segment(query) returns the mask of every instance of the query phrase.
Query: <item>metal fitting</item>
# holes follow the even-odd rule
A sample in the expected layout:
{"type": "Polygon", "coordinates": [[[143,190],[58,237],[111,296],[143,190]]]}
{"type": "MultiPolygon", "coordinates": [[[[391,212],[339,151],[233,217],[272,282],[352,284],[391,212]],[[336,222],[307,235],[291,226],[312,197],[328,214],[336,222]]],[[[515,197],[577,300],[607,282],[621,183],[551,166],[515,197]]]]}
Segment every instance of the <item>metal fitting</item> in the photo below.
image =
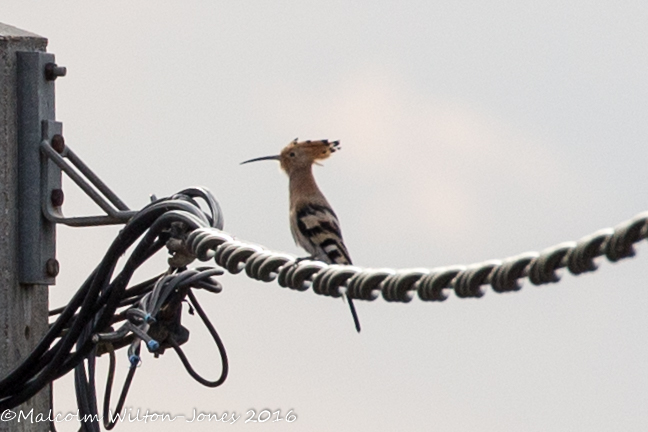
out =
{"type": "Polygon", "coordinates": [[[55,81],[58,77],[62,77],[66,75],[67,71],[65,67],[59,66],[55,63],[47,63],[45,66],[45,79],[48,81],[55,81]]]}
{"type": "Polygon", "coordinates": [[[59,207],[63,204],[64,200],[64,193],[62,189],[53,189],[51,192],[51,197],[50,195],[51,202],[54,207],[59,207]]]}
{"type": "Polygon", "coordinates": [[[48,276],[55,277],[59,274],[60,268],[59,262],[55,259],[51,258],[47,260],[46,265],[46,272],[48,276]]]}
{"type": "Polygon", "coordinates": [[[62,154],[65,149],[65,141],[63,136],[59,134],[57,134],[52,137],[51,142],[51,146],[57,153],[62,154]]]}

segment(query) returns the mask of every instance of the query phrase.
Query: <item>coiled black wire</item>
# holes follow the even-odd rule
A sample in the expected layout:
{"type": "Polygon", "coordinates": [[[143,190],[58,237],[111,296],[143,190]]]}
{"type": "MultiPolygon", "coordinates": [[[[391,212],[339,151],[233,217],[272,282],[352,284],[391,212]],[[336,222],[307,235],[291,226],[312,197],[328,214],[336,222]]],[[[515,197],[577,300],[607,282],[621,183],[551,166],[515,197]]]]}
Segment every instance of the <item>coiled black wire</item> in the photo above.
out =
{"type": "Polygon", "coordinates": [[[309,259],[299,259],[289,254],[269,250],[257,244],[248,243],[222,231],[211,228],[198,228],[187,236],[187,248],[201,261],[211,260],[234,275],[244,271],[248,277],[265,282],[276,280],[280,286],[303,292],[311,288],[316,294],[334,297],[340,297],[342,288],[346,288],[346,294],[349,298],[373,301],[380,295],[388,302],[410,302],[416,293],[421,300],[439,302],[447,299],[451,290],[460,298],[481,298],[485,293],[482,288],[489,284],[497,294],[519,291],[525,278],[534,285],[554,284],[560,280],[560,270],[565,268],[575,275],[591,272],[597,269],[597,259],[602,256],[613,262],[635,256],[635,244],[648,238],[648,212],[643,212],[613,228],[600,230],[581,239],[577,242],[565,242],[538,252],[529,252],[501,260],[490,260],[466,266],[461,265],[446,267],[411,269],[378,269],[330,264],[309,259]]]}

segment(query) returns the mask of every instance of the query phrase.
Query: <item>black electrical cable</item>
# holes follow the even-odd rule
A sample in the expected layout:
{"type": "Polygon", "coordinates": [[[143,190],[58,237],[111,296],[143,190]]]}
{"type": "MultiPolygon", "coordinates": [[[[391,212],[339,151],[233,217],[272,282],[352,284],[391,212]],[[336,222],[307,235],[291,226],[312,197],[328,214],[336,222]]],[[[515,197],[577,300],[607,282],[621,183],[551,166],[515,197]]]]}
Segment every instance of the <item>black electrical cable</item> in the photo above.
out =
{"type": "MultiPolygon", "coordinates": [[[[120,306],[127,305],[130,298],[135,298],[144,292],[150,291],[154,283],[158,280],[161,275],[158,275],[154,277],[146,280],[130,287],[125,290],[124,295],[124,299],[120,302],[120,306]]],[[[58,315],[62,313],[69,304],[68,305],[62,306],[58,308],[53,309],[48,312],[50,317],[58,315]]]]}
{"type": "MultiPolygon", "coordinates": [[[[130,369],[125,382],[122,388],[117,406],[114,412],[110,410],[110,401],[112,393],[114,379],[115,361],[114,350],[110,349],[110,363],[105,392],[103,410],[104,427],[111,430],[114,426],[118,415],[122,409],[135,372],[135,368],[139,360],[139,355],[129,359],[131,363],[130,369]]],[[[181,272],[181,274],[165,275],[161,276],[159,281],[156,285],[156,289],[169,291],[168,285],[172,285],[173,288],[167,297],[180,293],[182,288],[185,286],[189,287],[196,284],[202,280],[211,278],[212,276],[222,274],[222,270],[213,268],[201,268],[197,269],[187,269],[181,272]],[[176,283],[173,284],[166,283],[175,279],[176,283]]],[[[137,309],[132,309],[126,315],[139,321],[143,319],[144,312],[137,309]]],[[[219,382],[222,383],[227,373],[227,366],[219,382]]],[[[169,341],[172,345],[178,343],[170,336],[169,341]]],[[[224,347],[221,342],[219,350],[225,355],[224,347]]],[[[200,319],[205,319],[207,315],[203,315],[200,319]]],[[[137,345],[137,353],[139,353],[139,343],[137,345]]],[[[171,302],[170,299],[167,303],[160,302],[165,305],[171,302]]],[[[215,332],[210,323],[211,331],[215,332]]],[[[192,293],[190,298],[195,298],[192,293]]],[[[203,311],[200,308],[199,314],[203,311]]],[[[215,285],[213,281],[210,285],[215,285]]],[[[226,356],[224,362],[227,363],[226,356]]],[[[220,341],[217,334],[217,340],[220,341]]],[[[153,296],[158,298],[161,296],[153,296]]],[[[161,305],[158,309],[162,309],[161,305]]]]}
{"type": "MultiPolygon", "coordinates": [[[[174,232],[180,227],[189,232],[199,227],[222,227],[222,214],[217,202],[207,190],[192,187],[169,198],[158,200],[138,212],[125,226],[111,245],[103,259],[66,306],[55,310],[50,313],[57,317],[37,346],[22,363],[0,381],[0,409],[11,408],[28,399],[50,382],[77,367],[76,385],[82,399],[97,400],[94,385],[94,354],[96,346],[91,339],[93,334],[106,328],[115,321],[116,309],[137,303],[141,297],[152,290],[154,286],[150,280],[126,289],[133,274],[140,265],[161,249],[174,232]],[[119,273],[113,277],[118,260],[139,239],[140,239],[119,273]],[[194,198],[202,199],[208,207],[208,212],[203,211],[194,198]],[[85,358],[88,363],[88,376],[83,363],[85,358]]],[[[86,403],[79,400],[80,410],[85,413],[96,413],[96,402],[86,403]]],[[[199,285],[214,288],[214,284],[200,280],[199,285]]]]}
{"type": "MultiPolygon", "coordinates": [[[[160,228],[161,222],[167,222],[181,220],[185,222],[192,222],[192,218],[188,215],[172,210],[163,214],[157,219],[153,223],[149,231],[138,245],[125,265],[121,273],[116,277],[114,282],[106,292],[109,293],[105,301],[104,310],[102,314],[98,316],[95,324],[95,328],[100,329],[105,327],[109,322],[110,318],[115,312],[119,299],[118,294],[122,292],[125,284],[140,264],[136,258],[144,254],[145,249],[152,241],[155,231],[160,228]]],[[[74,353],[63,363],[61,375],[66,373],[73,368],[78,361],[86,355],[93,345],[92,341],[87,337],[81,348],[74,353]]]]}
{"type": "Polygon", "coordinates": [[[195,371],[181,348],[175,340],[171,336],[170,341],[172,346],[178,355],[186,370],[196,381],[205,386],[210,387],[217,387],[223,384],[227,377],[229,369],[228,360],[224,345],[217,332],[206,314],[198,302],[195,296],[191,290],[189,290],[188,295],[191,304],[198,313],[201,319],[207,328],[218,348],[221,359],[222,369],[220,377],[215,381],[210,381],[204,378],[195,371]]]}
{"type": "MultiPolygon", "coordinates": [[[[106,388],[104,397],[103,412],[103,422],[104,426],[107,430],[111,430],[116,424],[118,420],[118,414],[122,411],[126,398],[128,392],[138,365],[138,361],[132,361],[119,397],[115,411],[110,411],[110,402],[115,371],[116,360],[114,350],[111,349],[109,353],[109,371],[107,377],[106,388]]],[[[136,354],[139,354],[139,346],[136,351],[136,354]]]]}
{"type": "Polygon", "coordinates": [[[86,376],[86,368],[84,362],[79,363],[75,369],[75,384],[77,403],[79,410],[79,415],[81,419],[81,430],[84,432],[100,432],[98,417],[92,415],[97,411],[96,401],[97,397],[96,394],[95,377],[96,355],[96,346],[92,353],[86,360],[88,364],[86,376]]]}

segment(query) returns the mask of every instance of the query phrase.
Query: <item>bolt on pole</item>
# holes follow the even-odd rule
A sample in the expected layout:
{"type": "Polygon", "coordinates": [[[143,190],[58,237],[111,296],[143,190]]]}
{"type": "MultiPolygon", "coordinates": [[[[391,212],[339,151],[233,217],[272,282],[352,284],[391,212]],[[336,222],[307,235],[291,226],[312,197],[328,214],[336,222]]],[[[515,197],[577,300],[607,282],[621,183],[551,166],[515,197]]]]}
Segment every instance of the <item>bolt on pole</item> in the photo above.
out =
{"type": "MultiPolygon", "coordinates": [[[[55,257],[55,226],[46,220],[41,209],[41,158],[38,146],[45,134],[60,133],[60,123],[55,123],[53,79],[65,72],[53,62],[53,55],[46,53],[47,38],[0,23],[0,377],[5,376],[19,364],[37,344],[48,328],[48,285],[54,284],[54,278],[58,272],[58,263],[55,257]],[[25,68],[42,67],[37,76],[27,77],[25,68]]],[[[25,403],[15,408],[15,412],[29,413],[33,409],[34,420],[39,412],[48,417],[51,401],[49,389],[45,389],[25,403]]],[[[26,421],[0,421],[0,431],[24,432],[49,431],[49,422],[26,421]]]]}

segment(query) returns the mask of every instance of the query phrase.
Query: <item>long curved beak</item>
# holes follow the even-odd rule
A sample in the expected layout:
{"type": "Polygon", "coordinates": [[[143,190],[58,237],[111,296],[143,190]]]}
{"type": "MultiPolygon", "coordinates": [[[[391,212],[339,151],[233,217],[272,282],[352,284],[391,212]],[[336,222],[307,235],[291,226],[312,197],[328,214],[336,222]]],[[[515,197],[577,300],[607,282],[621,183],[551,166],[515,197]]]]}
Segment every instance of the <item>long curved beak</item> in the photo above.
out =
{"type": "Polygon", "coordinates": [[[275,160],[279,161],[280,159],[280,155],[275,155],[273,156],[269,156],[256,158],[245,161],[240,163],[241,165],[244,164],[252,162],[267,160],[275,160]]]}

